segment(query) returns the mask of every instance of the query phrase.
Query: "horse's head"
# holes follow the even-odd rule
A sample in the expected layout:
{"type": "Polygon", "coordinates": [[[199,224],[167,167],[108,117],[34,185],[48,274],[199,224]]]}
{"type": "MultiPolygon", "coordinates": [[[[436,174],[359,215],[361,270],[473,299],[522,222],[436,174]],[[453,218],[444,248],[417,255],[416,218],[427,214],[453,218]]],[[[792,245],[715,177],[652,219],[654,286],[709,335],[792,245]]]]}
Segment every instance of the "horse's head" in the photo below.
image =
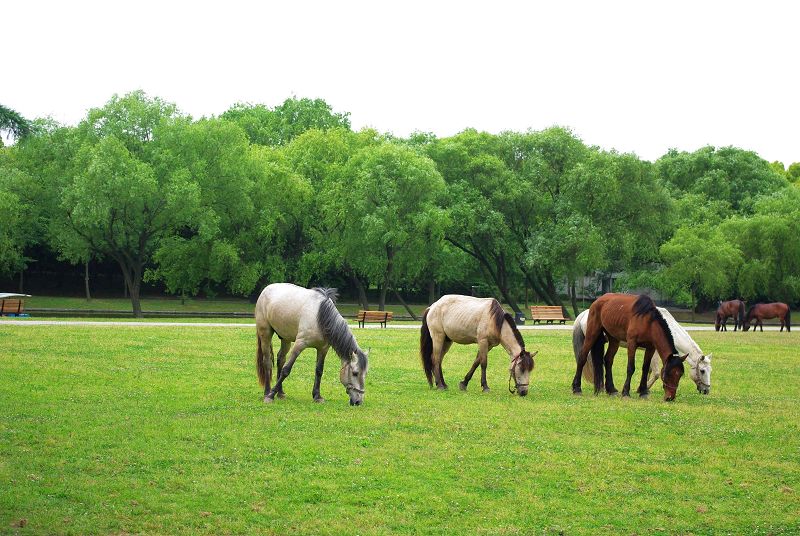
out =
{"type": "Polygon", "coordinates": [[[664,398],[665,401],[672,401],[675,399],[679,382],[684,373],[684,362],[688,356],[688,354],[682,356],[674,354],[670,356],[661,372],[661,378],[665,393],[664,398]]]}
{"type": "Polygon", "coordinates": [[[365,390],[365,377],[367,373],[369,349],[366,353],[359,349],[351,354],[350,360],[343,360],[340,372],[340,381],[344,386],[350,398],[350,405],[358,406],[362,404],[365,390]]]}
{"type": "Polygon", "coordinates": [[[509,370],[509,391],[513,394],[515,392],[521,396],[527,396],[529,389],[530,375],[535,365],[533,358],[538,352],[538,350],[532,354],[523,349],[520,354],[512,359],[509,370]],[[510,384],[512,376],[515,383],[514,389],[511,388],[510,384]]]}
{"type": "Polygon", "coordinates": [[[696,384],[698,391],[702,394],[709,394],[711,387],[711,375],[712,369],[711,362],[712,354],[704,355],[692,365],[690,372],[691,377],[696,384]]]}

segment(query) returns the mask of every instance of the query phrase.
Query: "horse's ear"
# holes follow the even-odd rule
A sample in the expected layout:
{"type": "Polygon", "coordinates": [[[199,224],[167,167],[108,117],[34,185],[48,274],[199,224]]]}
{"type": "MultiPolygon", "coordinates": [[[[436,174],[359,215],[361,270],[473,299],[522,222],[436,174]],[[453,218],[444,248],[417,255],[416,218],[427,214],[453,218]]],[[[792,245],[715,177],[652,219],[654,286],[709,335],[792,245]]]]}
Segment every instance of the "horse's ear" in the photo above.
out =
{"type": "Polygon", "coordinates": [[[682,362],[686,360],[689,354],[688,353],[682,356],[680,356],[680,358],[682,362]]]}
{"type": "Polygon", "coordinates": [[[704,359],[710,362],[712,358],[713,353],[707,354],[709,355],[704,356],[704,359]]]}
{"type": "Polygon", "coordinates": [[[539,352],[538,350],[536,351],[535,351],[531,354],[531,358],[535,357],[539,352]]]}

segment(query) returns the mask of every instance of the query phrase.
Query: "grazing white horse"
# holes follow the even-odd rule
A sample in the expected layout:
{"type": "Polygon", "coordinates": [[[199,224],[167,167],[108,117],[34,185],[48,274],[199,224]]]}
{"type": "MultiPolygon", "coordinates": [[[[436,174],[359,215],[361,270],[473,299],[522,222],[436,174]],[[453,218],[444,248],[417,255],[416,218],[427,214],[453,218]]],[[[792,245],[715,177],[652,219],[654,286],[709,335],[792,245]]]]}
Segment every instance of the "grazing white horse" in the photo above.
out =
{"type": "Polygon", "coordinates": [[[368,367],[368,353],[360,349],[347,324],[334,305],[337,290],[325,288],[308,289],[287,283],[277,283],[266,286],[257,300],[255,313],[258,344],[256,365],[260,384],[265,387],[264,402],[269,404],[276,396],[283,398],[283,382],[290,372],[299,354],[305,349],[311,347],[317,350],[316,374],[312,395],[315,402],[325,402],[320,395],[320,384],[326,353],[331,346],[341,359],[340,380],[349,395],[351,405],[362,405],[365,386],[365,378],[368,367]],[[273,334],[277,334],[281,341],[278,357],[279,374],[274,387],[270,388],[274,358],[271,343],[273,334]]]}
{"type": "Polygon", "coordinates": [[[422,321],[420,345],[420,350],[423,366],[428,382],[432,387],[434,380],[438,389],[447,389],[441,366],[443,358],[453,343],[466,344],[478,344],[479,348],[475,361],[459,386],[462,390],[466,390],[468,384],[477,367],[481,365],[481,382],[484,392],[490,391],[486,380],[486,370],[489,349],[501,344],[511,359],[509,370],[509,391],[526,397],[528,391],[530,374],[534,367],[533,356],[525,348],[524,341],[511,315],[505,312],[497,300],[490,298],[478,298],[460,295],[445,295],[425,310],[422,321]],[[511,383],[513,377],[515,386],[512,390],[511,383]]]}
{"type": "MultiPolygon", "coordinates": [[[[689,376],[695,383],[699,392],[703,394],[709,394],[711,387],[711,373],[712,369],[711,362],[712,354],[705,355],[697,344],[688,333],[674,318],[666,308],[657,307],[658,311],[662,314],[672,332],[676,349],[682,354],[688,354],[686,361],[690,367],[689,376]]],[[[589,311],[588,309],[579,314],[575,320],[573,330],[573,345],[576,357],[583,344],[589,311]]],[[[660,377],[662,365],[660,360],[654,359],[651,363],[648,380],[648,390],[660,377]]],[[[583,369],[583,377],[588,381],[593,381],[594,368],[591,360],[587,360],[586,364],[583,369]]],[[[620,346],[626,346],[623,341],[620,346]]]]}

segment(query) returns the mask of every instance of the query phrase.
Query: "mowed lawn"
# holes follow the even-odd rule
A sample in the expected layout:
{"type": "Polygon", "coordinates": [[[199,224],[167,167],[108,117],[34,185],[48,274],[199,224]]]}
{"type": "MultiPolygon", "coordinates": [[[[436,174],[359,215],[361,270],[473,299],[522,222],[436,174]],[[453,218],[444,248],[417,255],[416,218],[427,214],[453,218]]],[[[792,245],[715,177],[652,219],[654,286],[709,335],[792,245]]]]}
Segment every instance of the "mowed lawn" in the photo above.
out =
{"type": "MultiPolygon", "coordinates": [[[[530,396],[522,399],[507,393],[507,357],[499,347],[489,355],[489,394],[481,393],[477,374],[466,393],[456,389],[477,348],[455,346],[444,363],[448,392],[429,391],[418,359],[418,330],[354,330],[361,346],[372,347],[365,405],[351,408],[338,380],[339,358],[330,353],[321,389],[328,403],[312,404],[314,353],[303,353],[285,385],[287,398],[265,406],[254,369],[255,337],[252,328],[23,326],[0,325],[0,533],[45,534],[388,534],[797,534],[800,530],[800,362],[798,333],[691,333],[705,351],[714,353],[711,396],[701,396],[687,377],[681,383],[676,403],[663,403],[658,385],[649,400],[615,398],[571,395],[573,365],[570,331],[523,331],[528,347],[538,351],[530,396]]],[[[616,359],[617,386],[625,381],[623,353],[616,359]]]]}

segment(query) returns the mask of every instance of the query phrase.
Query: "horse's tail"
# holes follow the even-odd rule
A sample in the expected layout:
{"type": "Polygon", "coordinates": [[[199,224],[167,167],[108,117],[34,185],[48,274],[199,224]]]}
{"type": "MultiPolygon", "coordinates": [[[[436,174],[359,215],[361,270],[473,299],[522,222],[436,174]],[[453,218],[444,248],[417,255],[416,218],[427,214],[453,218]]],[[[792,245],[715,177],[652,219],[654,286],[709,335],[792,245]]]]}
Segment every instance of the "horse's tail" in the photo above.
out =
{"type": "Polygon", "coordinates": [[[605,337],[601,331],[593,344],[590,352],[593,369],[593,378],[595,390],[595,394],[599,393],[604,389],[603,364],[603,358],[605,346],[605,337]]]}
{"type": "Polygon", "coordinates": [[[269,356],[265,356],[263,350],[262,345],[261,336],[257,334],[257,346],[256,367],[260,385],[263,387],[271,383],[272,369],[273,367],[271,351],[269,356]]]}
{"type": "Polygon", "coordinates": [[[420,354],[423,367],[428,382],[430,386],[433,386],[433,363],[432,359],[433,349],[433,342],[427,322],[427,315],[430,308],[427,308],[424,312],[422,318],[422,323],[420,337],[420,354]]]}
{"type": "MultiPolygon", "coordinates": [[[[585,334],[580,324],[576,319],[573,329],[573,349],[577,365],[578,356],[585,340],[585,334]]],[[[587,359],[582,371],[583,378],[588,382],[594,382],[594,368],[591,359],[587,359]]]]}
{"type": "Polygon", "coordinates": [[[721,327],[721,314],[718,310],[716,313],[715,320],[715,331],[719,331],[721,327]]]}
{"type": "Polygon", "coordinates": [[[745,310],[745,305],[743,301],[739,300],[738,315],[738,325],[741,330],[741,328],[744,322],[745,310]]]}
{"type": "Polygon", "coordinates": [[[790,332],[790,324],[791,310],[789,306],[787,306],[787,311],[785,317],[785,326],[787,330],[787,332],[790,332]]]}

